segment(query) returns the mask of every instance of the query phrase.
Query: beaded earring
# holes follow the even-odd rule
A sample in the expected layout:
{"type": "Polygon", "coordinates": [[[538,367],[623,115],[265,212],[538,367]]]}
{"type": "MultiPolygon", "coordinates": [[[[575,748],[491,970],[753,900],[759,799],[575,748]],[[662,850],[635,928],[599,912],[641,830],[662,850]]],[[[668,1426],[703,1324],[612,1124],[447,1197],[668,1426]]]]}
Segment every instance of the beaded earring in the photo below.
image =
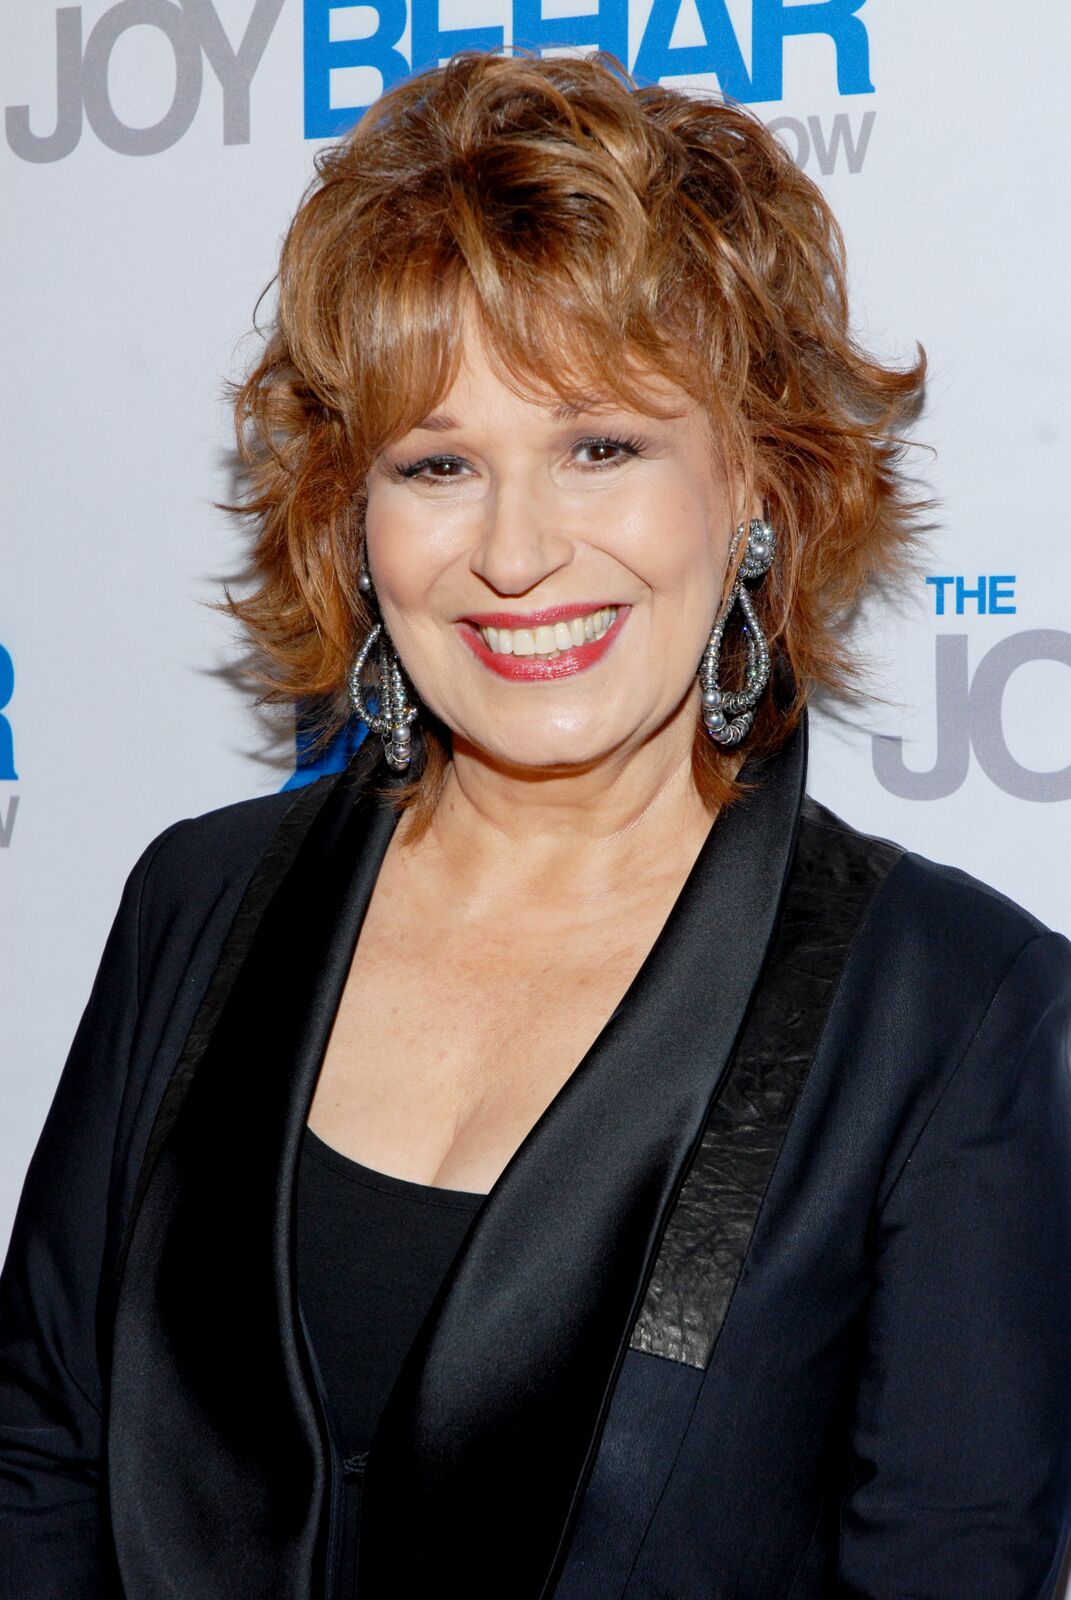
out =
{"type": "MultiPolygon", "coordinates": [[[[358,718],[383,739],[386,759],[393,771],[407,771],[411,758],[411,724],[417,719],[417,708],[410,703],[398,656],[382,622],[377,622],[361,644],[349,673],[348,682],[351,702],[358,718]],[[365,675],[373,661],[368,691],[376,697],[374,711],[366,698],[365,675]]],[[[362,594],[370,597],[373,592],[372,579],[363,567],[358,576],[358,587],[362,594]]]]}
{"type": "MultiPolygon", "coordinates": [[[[701,689],[702,719],[707,732],[714,741],[726,747],[738,745],[750,731],[757,705],[768,683],[770,671],[770,657],[768,645],[758,620],[747,586],[760,580],[769,570],[775,555],[776,537],[773,528],[765,520],[756,518],[747,523],[745,550],[732,588],[718,615],[702,657],[698,673],[701,689]],[[739,690],[727,690],[720,684],[721,652],[727,621],[736,604],[743,614],[747,659],[744,684],[739,690]]],[[[730,561],[745,536],[745,524],[741,523],[734,533],[730,548],[730,561]]]]}

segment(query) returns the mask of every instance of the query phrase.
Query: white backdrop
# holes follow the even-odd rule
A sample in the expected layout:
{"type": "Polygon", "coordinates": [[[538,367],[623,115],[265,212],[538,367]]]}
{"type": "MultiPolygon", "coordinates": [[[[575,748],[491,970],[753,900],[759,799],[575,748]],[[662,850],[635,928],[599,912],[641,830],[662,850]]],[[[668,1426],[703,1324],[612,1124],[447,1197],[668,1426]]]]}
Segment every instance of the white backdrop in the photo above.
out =
{"type": "MultiPolygon", "coordinates": [[[[0,314],[6,370],[2,477],[6,506],[0,609],[0,996],[3,1047],[0,1236],[5,1235],[28,1158],[89,986],[125,874],[147,840],[175,818],[279,787],[293,767],[289,729],[272,741],[227,670],[237,651],[227,623],[203,605],[242,561],[240,533],[212,504],[228,495],[229,422],[220,387],[250,356],[241,339],[324,134],[349,119],[412,54],[409,0],[346,7],[323,0],[89,0],[77,5],[0,0],[6,217],[0,314]]],[[[1070,932],[1071,658],[1066,522],[1069,220],[1065,87],[1071,62],[1071,10],[1064,0],[819,0],[601,0],[433,0],[415,0],[419,50],[480,43],[551,40],[617,46],[654,76],[718,86],[751,100],[828,192],[845,228],[859,327],[878,352],[906,358],[920,339],[933,364],[928,409],[917,430],[938,452],[917,464],[942,504],[929,554],[901,605],[868,612],[880,703],[846,719],[818,719],[811,789],[847,819],[986,878],[1052,924],[1070,932]],[[447,29],[491,29],[469,41],[447,29]]]]}

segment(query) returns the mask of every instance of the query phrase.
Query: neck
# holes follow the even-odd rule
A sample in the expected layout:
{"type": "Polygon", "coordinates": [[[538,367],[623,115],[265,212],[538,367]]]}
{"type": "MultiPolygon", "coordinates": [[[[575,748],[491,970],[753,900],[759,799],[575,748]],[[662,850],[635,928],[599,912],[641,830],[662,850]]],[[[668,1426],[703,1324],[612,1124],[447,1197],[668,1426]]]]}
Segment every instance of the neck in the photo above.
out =
{"type": "Polygon", "coordinates": [[[549,895],[627,896],[667,872],[681,878],[694,860],[714,820],[694,785],[691,754],[695,712],[690,703],[660,731],[635,750],[616,753],[581,769],[532,769],[504,766],[457,739],[444,788],[428,833],[416,850],[433,852],[439,865],[456,873],[467,900],[482,886],[499,896],[504,888],[537,903],[549,895]]]}

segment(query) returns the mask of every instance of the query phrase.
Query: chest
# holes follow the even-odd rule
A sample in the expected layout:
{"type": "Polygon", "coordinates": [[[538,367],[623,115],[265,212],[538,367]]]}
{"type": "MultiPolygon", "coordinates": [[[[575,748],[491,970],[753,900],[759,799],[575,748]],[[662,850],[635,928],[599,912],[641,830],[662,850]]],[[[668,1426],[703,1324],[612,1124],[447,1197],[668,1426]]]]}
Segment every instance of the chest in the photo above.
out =
{"type": "Polygon", "coordinates": [[[550,899],[536,906],[504,900],[477,908],[452,905],[431,894],[418,900],[376,892],[356,950],[315,1094],[310,1121],[319,1135],[353,1158],[401,1177],[457,1188],[487,1189],[599,1035],[655,940],[668,908],[656,895],[628,905],[550,899]]]}

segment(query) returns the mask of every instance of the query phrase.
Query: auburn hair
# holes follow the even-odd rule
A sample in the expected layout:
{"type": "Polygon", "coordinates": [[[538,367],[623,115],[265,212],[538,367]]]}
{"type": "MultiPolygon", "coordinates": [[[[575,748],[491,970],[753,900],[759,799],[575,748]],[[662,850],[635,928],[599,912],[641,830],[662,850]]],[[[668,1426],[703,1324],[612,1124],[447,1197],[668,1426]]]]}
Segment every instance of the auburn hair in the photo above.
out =
{"type": "MultiPolygon", "coordinates": [[[[726,467],[743,486],[742,507],[761,501],[778,537],[777,562],[752,597],[792,687],[788,702],[763,699],[747,747],[768,752],[784,741],[816,687],[853,694],[859,671],[845,643],[846,616],[868,583],[897,571],[910,547],[921,505],[906,493],[900,431],[921,400],[925,357],[903,371],[880,364],[861,350],[850,330],[842,234],[822,194],[765,126],[743,107],[634,81],[612,57],[558,58],[467,52],[386,92],[341,142],[316,156],[316,175],[284,239],[275,312],[260,360],[234,394],[246,489],[239,508],[255,520],[251,591],[225,606],[249,631],[266,700],[298,702],[328,736],[348,718],[346,675],[359,639],[375,621],[359,588],[365,478],[376,455],[436,406],[459,369],[463,312],[473,306],[506,379],[577,402],[613,398],[643,410],[641,382],[651,371],[669,379],[705,408],[726,467]]],[[[697,787],[712,810],[737,794],[728,759],[697,726],[693,767],[697,787]]],[[[427,824],[449,757],[447,730],[431,726],[421,775],[403,794],[427,824]]]]}

